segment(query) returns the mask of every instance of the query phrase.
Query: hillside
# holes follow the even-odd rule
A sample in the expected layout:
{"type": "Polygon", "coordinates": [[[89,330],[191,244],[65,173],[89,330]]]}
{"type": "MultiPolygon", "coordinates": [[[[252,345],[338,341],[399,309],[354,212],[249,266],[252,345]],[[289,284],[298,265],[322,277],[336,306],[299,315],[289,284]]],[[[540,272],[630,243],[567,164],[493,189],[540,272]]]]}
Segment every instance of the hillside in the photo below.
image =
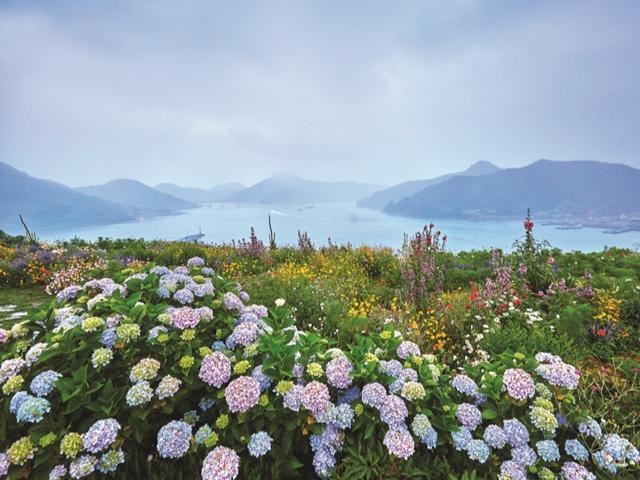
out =
{"type": "Polygon", "coordinates": [[[391,214],[421,218],[520,218],[529,206],[537,218],[570,217],[578,221],[582,218],[610,217],[638,212],[640,208],[640,170],[624,165],[590,161],[562,161],[540,160],[525,167],[507,169],[491,174],[477,177],[467,176],[458,176],[426,188],[411,196],[386,206],[384,211],[391,214]]]}
{"type": "Polygon", "coordinates": [[[216,202],[221,201],[245,188],[245,186],[236,182],[217,185],[207,189],[191,187],[183,187],[170,183],[163,183],[155,186],[154,188],[159,191],[187,201],[195,203],[216,202]]]}
{"type": "Polygon", "coordinates": [[[277,176],[260,182],[228,197],[228,200],[245,203],[280,204],[310,203],[340,201],[354,201],[379,189],[380,185],[373,185],[348,181],[338,182],[326,182],[309,180],[293,176],[277,176]]]}
{"type": "Polygon", "coordinates": [[[155,189],[135,180],[127,179],[117,179],[101,185],[89,186],[76,188],[75,190],[83,194],[92,196],[124,205],[131,206],[142,209],[147,209],[159,213],[166,213],[196,207],[195,203],[181,199],[155,189]]]}
{"type": "Polygon", "coordinates": [[[98,198],[85,195],[61,184],[32,177],[0,161],[0,228],[14,232],[22,230],[17,214],[22,213],[31,228],[37,231],[42,228],[83,226],[125,222],[134,220],[142,214],[138,209],[117,204],[98,198]]]}
{"type": "Polygon", "coordinates": [[[427,187],[441,183],[449,179],[459,175],[478,176],[490,174],[500,170],[500,168],[490,162],[484,161],[479,161],[464,171],[456,173],[452,173],[429,179],[408,181],[393,186],[376,192],[369,196],[358,200],[357,206],[378,210],[382,210],[388,204],[392,202],[396,202],[406,197],[408,197],[422,190],[427,187]]]}

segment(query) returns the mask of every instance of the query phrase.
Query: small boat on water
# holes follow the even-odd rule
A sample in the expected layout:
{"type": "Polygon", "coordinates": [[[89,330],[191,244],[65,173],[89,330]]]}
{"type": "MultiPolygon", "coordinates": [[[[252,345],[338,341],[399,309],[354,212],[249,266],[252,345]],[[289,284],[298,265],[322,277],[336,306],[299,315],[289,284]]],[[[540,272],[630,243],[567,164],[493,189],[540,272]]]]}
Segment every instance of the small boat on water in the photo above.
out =
{"type": "Polygon", "coordinates": [[[196,243],[202,238],[206,235],[202,233],[201,228],[200,228],[198,233],[196,234],[188,235],[177,240],[180,242],[189,242],[196,243]]]}

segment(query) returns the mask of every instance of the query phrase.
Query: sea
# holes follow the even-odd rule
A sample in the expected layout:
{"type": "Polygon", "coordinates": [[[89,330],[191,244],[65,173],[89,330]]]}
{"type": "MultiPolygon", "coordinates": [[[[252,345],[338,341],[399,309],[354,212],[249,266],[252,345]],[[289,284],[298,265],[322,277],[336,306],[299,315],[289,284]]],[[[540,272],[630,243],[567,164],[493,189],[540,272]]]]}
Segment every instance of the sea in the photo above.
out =
{"type": "MultiPolygon", "coordinates": [[[[429,220],[398,217],[359,207],[355,203],[337,202],[302,205],[261,205],[218,203],[184,211],[180,215],[156,217],[136,222],[79,228],[42,231],[37,232],[42,240],[66,240],[77,237],[87,240],[95,240],[99,237],[177,240],[187,236],[202,233],[201,241],[208,243],[226,243],[248,237],[252,226],[260,239],[267,243],[269,231],[268,222],[269,215],[278,245],[297,245],[298,231],[307,233],[316,246],[326,245],[330,241],[335,244],[342,244],[401,247],[406,235],[411,235],[420,230],[429,220]]],[[[434,221],[436,228],[448,236],[447,248],[452,251],[494,248],[511,249],[514,241],[524,235],[522,221],[471,221],[439,219],[434,221]]],[[[640,249],[640,232],[630,232],[618,234],[608,234],[599,229],[587,228],[564,230],[536,222],[534,232],[537,239],[549,241],[552,246],[567,250],[596,251],[613,246],[640,249]]]]}

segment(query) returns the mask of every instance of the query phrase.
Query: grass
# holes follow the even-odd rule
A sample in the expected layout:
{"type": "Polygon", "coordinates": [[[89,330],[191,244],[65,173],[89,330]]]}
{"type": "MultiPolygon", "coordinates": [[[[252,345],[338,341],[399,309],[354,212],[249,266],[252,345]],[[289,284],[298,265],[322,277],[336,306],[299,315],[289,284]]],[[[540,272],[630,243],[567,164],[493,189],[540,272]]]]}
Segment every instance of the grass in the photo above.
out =
{"type": "Polygon", "coordinates": [[[14,305],[17,307],[11,311],[5,312],[0,312],[0,325],[6,326],[9,318],[13,313],[20,312],[26,312],[51,298],[44,291],[43,286],[11,287],[4,286],[0,288],[0,307],[10,305],[14,305]]]}

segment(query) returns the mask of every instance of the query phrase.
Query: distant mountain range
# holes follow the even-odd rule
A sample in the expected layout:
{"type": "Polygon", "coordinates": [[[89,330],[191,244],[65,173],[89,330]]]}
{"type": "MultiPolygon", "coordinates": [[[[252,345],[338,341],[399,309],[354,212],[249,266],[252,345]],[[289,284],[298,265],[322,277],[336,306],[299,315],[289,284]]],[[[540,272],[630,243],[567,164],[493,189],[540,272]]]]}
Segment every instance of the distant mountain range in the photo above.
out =
{"type": "Polygon", "coordinates": [[[190,202],[197,203],[217,202],[222,201],[245,188],[245,186],[237,182],[235,183],[227,183],[214,186],[208,189],[189,187],[183,187],[170,183],[157,184],[154,188],[159,191],[190,202]]]}
{"type": "Polygon", "coordinates": [[[19,231],[21,227],[18,216],[22,212],[30,227],[36,229],[44,228],[107,224],[132,221],[139,217],[142,212],[135,208],[125,206],[82,194],[64,185],[51,181],[34,178],[0,161],[0,229],[11,231],[19,231]]]}
{"type": "Polygon", "coordinates": [[[539,160],[525,167],[505,169],[483,176],[456,176],[422,190],[396,202],[387,204],[383,210],[390,214],[421,218],[452,218],[475,219],[500,218],[521,218],[529,206],[536,218],[565,219],[572,223],[582,220],[593,221],[599,218],[622,216],[640,213],[640,170],[625,165],[588,161],[561,161],[539,160]]]}
{"type": "Polygon", "coordinates": [[[333,201],[355,201],[380,189],[381,185],[375,185],[348,181],[336,182],[329,182],[309,180],[294,176],[283,175],[267,179],[227,197],[228,201],[265,204],[300,204],[333,201]]]}
{"type": "Polygon", "coordinates": [[[135,180],[119,179],[100,185],[73,189],[59,183],[35,178],[0,161],[0,228],[12,232],[21,231],[18,214],[22,212],[32,229],[66,229],[74,227],[135,221],[157,215],[172,215],[206,202],[219,202],[270,204],[310,204],[332,201],[353,202],[394,215],[430,219],[442,218],[483,220],[521,218],[529,207],[536,218],[560,225],[600,226],[615,231],[640,230],[640,170],[624,165],[587,161],[560,161],[540,160],[524,167],[501,169],[488,162],[479,162],[464,171],[431,179],[406,182],[388,188],[357,182],[324,182],[283,175],[267,179],[246,188],[237,183],[223,184],[206,189],[183,187],[166,183],[153,188],[135,180]]]}
{"type": "Polygon", "coordinates": [[[117,179],[101,185],[90,186],[75,188],[76,191],[85,195],[96,197],[109,201],[133,207],[140,209],[153,211],[157,214],[170,214],[176,211],[197,207],[195,203],[174,196],[155,189],[135,180],[127,179],[117,179]]]}
{"type": "Polygon", "coordinates": [[[501,170],[497,166],[487,161],[479,161],[464,171],[456,173],[447,174],[430,179],[407,181],[382,190],[380,190],[365,198],[358,200],[357,206],[378,210],[383,210],[386,205],[390,203],[395,202],[419,192],[427,187],[441,183],[449,179],[459,175],[474,176],[486,175],[501,170]]]}

